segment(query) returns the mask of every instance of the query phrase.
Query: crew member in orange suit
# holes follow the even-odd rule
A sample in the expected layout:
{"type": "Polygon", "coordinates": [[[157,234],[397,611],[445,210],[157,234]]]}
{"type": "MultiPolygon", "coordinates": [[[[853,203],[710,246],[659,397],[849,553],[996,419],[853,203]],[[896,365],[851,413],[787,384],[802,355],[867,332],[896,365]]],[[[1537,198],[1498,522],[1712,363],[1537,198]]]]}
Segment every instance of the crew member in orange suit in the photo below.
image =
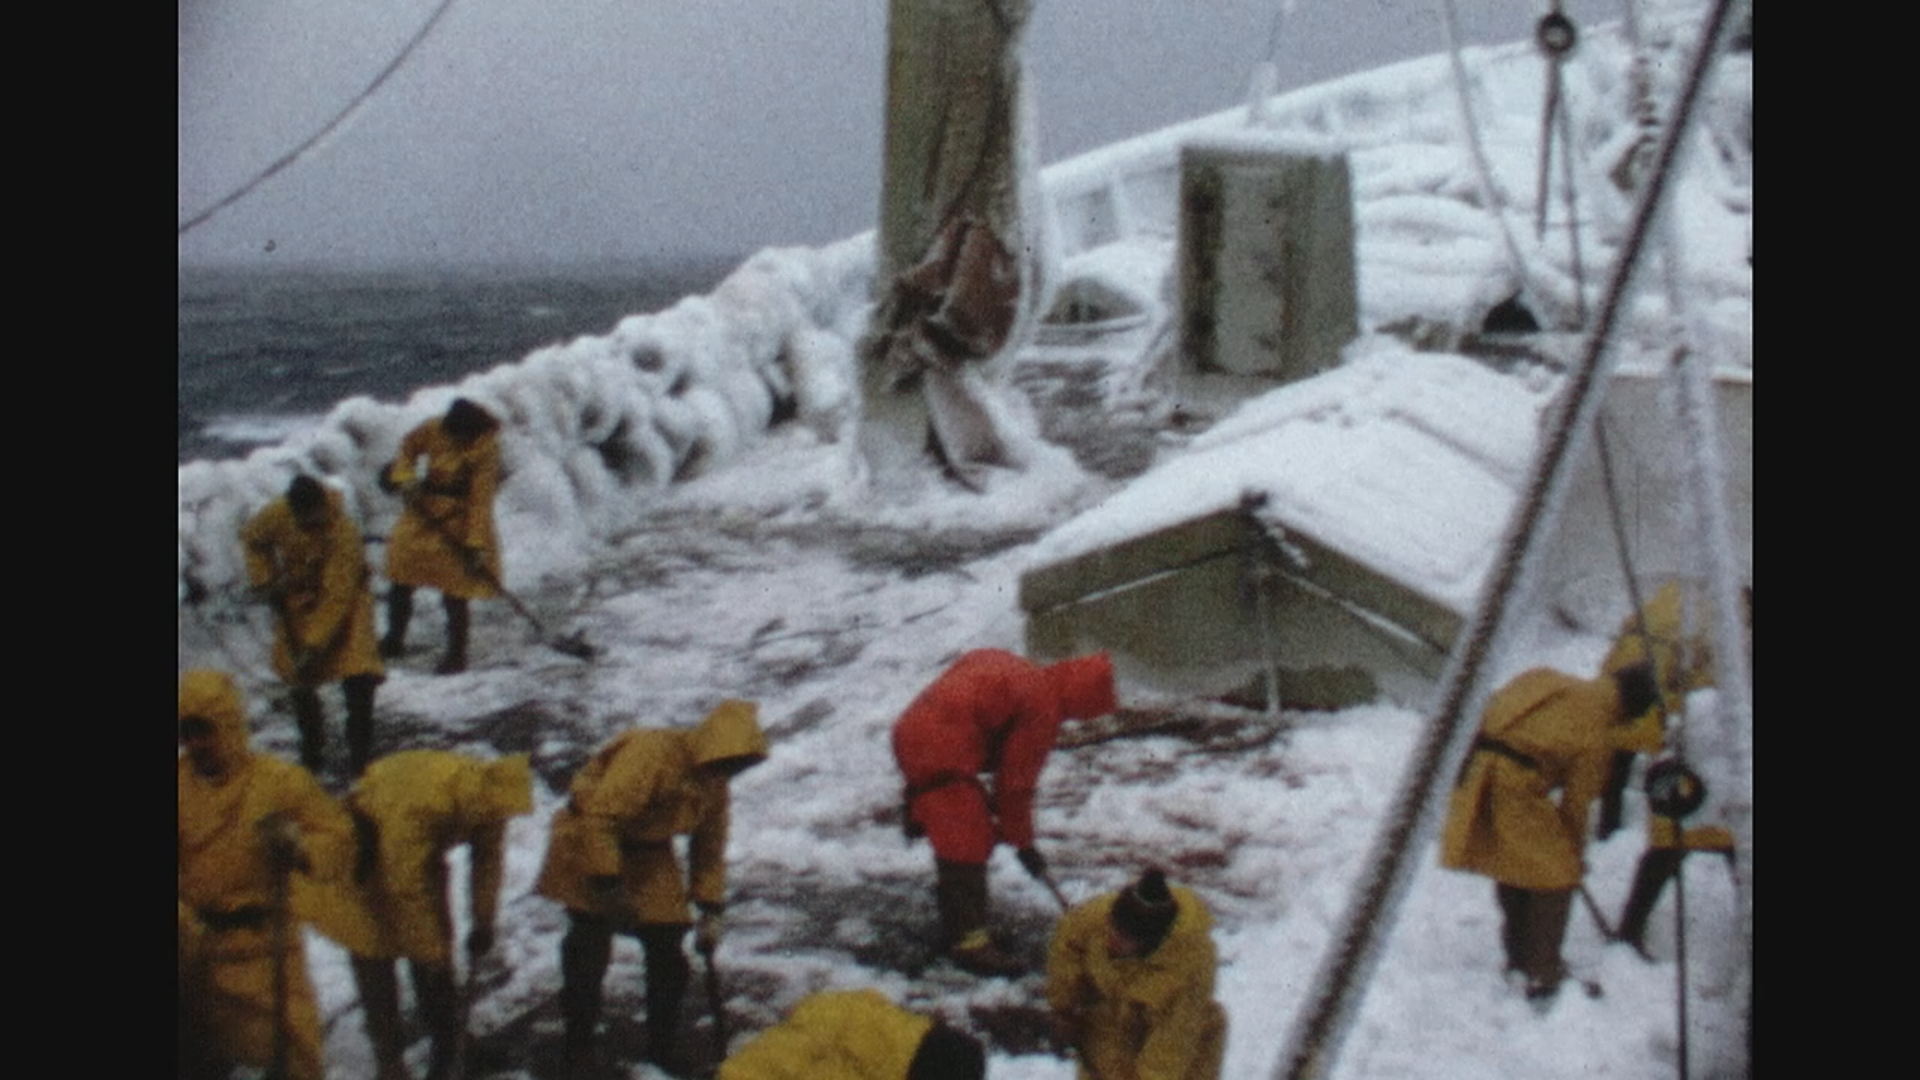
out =
{"type": "Polygon", "coordinates": [[[937,872],[936,895],[944,946],[957,965],[980,974],[1012,974],[1020,966],[995,946],[987,929],[987,862],[998,842],[1016,848],[1021,865],[1038,880],[1048,881],[1047,864],[1034,842],[1033,805],[1039,778],[1064,719],[1094,719],[1116,709],[1112,664],[1104,652],[1043,666],[1005,650],[983,649],[966,653],[917,696],[894,725],[891,743],[904,780],[905,825],[910,838],[925,835],[932,844],[937,872]]]}

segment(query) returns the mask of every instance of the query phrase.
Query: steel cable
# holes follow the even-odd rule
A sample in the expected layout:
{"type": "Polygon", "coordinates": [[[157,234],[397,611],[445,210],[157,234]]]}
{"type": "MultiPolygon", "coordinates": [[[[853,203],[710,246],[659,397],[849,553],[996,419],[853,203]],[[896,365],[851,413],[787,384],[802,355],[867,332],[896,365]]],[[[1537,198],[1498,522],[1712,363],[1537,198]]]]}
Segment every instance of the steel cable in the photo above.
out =
{"type": "Polygon", "coordinates": [[[270,164],[262,171],[233,191],[178,226],[177,236],[182,236],[210,219],[220,211],[244,198],[270,178],[299,161],[356,113],[406,61],[450,8],[455,0],[443,0],[416,33],[366,87],[326,124],[309,138],[270,164]]]}

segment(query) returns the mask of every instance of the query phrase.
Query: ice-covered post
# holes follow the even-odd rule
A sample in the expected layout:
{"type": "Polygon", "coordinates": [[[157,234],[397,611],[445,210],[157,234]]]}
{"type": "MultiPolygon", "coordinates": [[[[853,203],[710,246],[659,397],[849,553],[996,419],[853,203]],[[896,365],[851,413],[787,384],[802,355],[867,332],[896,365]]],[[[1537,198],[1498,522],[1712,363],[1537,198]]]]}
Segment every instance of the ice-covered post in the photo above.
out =
{"type": "Polygon", "coordinates": [[[890,0],[888,98],[873,320],[860,350],[864,367],[861,448],[871,473],[882,484],[908,471],[928,446],[967,484],[980,488],[987,467],[1024,467],[1023,433],[1010,429],[1008,412],[998,406],[1005,362],[1025,336],[1041,298],[1044,260],[1031,128],[1021,81],[1020,44],[1034,0],[890,0]]]}

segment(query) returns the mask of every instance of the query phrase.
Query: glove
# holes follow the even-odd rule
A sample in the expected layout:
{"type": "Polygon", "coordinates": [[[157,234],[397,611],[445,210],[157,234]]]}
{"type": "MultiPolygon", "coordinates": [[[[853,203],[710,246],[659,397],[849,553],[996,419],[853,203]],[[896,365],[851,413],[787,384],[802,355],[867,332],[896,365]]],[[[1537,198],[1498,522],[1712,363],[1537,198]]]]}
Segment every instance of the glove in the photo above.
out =
{"type": "Polygon", "coordinates": [[[259,837],[265,848],[269,863],[276,873],[307,872],[312,868],[310,862],[300,847],[298,825],[285,813],[272,813],[262,818],[256,826],[259,837]]]}
{"type": "Polygon", "coordinates": [[[718,905],[700,904],[701,911],[695,928],[695,942],[697,951],[710,957],[717,948],[724,928],[724,910],[718,905]]]}
{"type": "Polygon", "coordinates": [[[1048,876],[1048,865],[1044,857],[1038,849],[1033,847],[1019,849],[1017,854],[1018,860],[1025,870],[1036,880],[1045,881],[1048,876]]]}
{"type": "Polygon", "coordinates": [[[495,941],[495,928],[491,925],[474,925],[466,940],[466,948],[469,958],[476,959],[492,951],[495,941]]]}

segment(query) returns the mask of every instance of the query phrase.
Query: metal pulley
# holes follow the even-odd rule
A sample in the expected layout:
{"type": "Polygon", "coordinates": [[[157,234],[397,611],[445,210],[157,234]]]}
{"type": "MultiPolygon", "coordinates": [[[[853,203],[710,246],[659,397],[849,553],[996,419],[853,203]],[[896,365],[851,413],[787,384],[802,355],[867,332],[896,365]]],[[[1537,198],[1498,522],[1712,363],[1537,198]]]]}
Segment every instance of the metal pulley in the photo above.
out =
{"type": "Polygon", "coordinates": [[[1678,820],[1696,812],[1704,803],[1708,789],[1701,776],[1678,758],[1668,758],[1656,762],[1649,767],[1645,776],[1644,787],[1650,807],[1656,814],[1678,820]]]}
{"type": "Polygon", "coordinates": [[[1578,35],[1574,23],[1559,10],[1555,10],[1541,18],[1536,27],[1536,40],[1541,49],[1552,58],[1559,59],[1576,47],[1578,35]]]}

